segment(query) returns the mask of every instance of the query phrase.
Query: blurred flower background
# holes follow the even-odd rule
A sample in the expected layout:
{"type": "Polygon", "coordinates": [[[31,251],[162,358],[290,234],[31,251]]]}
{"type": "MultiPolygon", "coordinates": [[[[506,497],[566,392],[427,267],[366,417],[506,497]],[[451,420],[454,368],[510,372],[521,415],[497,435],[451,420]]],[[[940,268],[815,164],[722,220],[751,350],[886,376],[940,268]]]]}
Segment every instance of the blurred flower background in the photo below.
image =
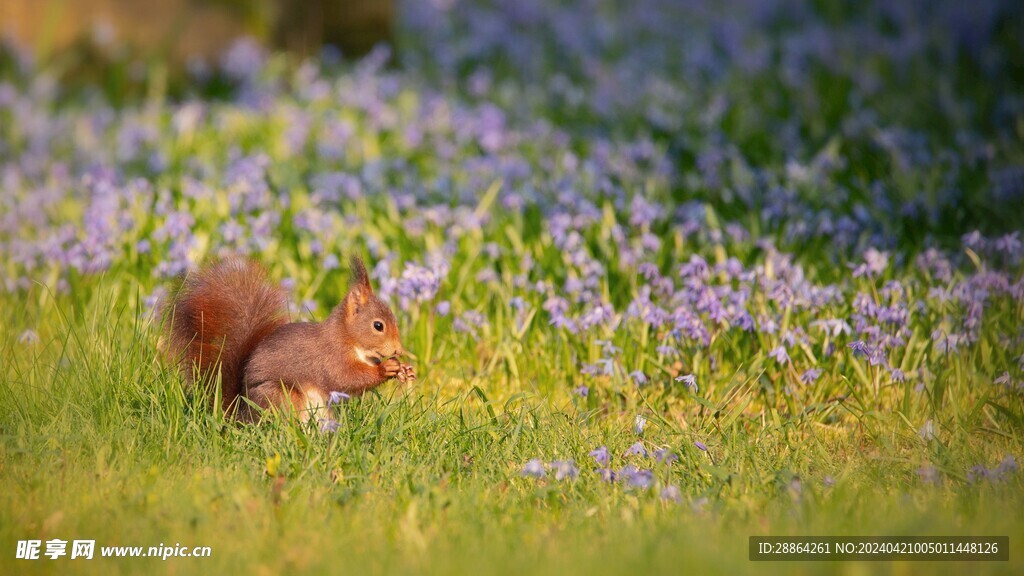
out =
{"type": "MultiPolygon", "coordinates": [[[[131,272],[154,305],[167,281],[214,255],[243,252],[273,263],[303,310],[322,317],[341,293],[339,257],[367,249],[381,293],[417,324],[441,322],[477,339],[539,330],[568,344],[578,374],[630,385],[673,385],[672,376],[720,371],[728,364],[765,356],[789,392],[817,381],[834,356],[864,356],[868,366],[912,385],[931,382],[930,362],[986,342],[1003,351],[1020,351],[1023,336],[1017,324],[985,329],[1020,310],[1024,176],[1021,140],[1024,99],[1020,93],[1021,8],[1013,2],[862,4],[778,2],[573,1],[457,2],[399,2],[395,38],[353,61],[331,44],[312,54],[274,52],[250,37],[241,37],[214,60],[195,55],[172,81],[166,64],[141,66],[130,51],[111,49],[88,83],[69,82],[65,55],[37,58],[15,43],[6,46],[0,96],[3,208],[0,241],[6,292],[23,295],[39,282],[58,294],[80,294],[105,274],[131,272]],[[913,355],[915,333],[927,337],[929,354],[913,355]]],[[[1018,387],[1024,356],[1006,357],[991,378],[1008,370],[1010,388],[1018,387]]],[[[118,32],[109,30],[93,43],[117,43],[118,32]]]]}

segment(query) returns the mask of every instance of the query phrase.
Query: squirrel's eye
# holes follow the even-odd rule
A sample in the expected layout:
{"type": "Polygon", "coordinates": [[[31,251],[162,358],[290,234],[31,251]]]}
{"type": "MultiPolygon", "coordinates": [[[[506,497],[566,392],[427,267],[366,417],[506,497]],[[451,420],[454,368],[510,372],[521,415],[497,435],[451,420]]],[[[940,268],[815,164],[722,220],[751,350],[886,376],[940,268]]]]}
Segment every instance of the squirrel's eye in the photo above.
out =
{"type": "Polygon", "coordinates": [[[375,330],[379,332],[383,332],[384,330],[384,324],[380,321],[374,321],[373,326],[375,330]]]}

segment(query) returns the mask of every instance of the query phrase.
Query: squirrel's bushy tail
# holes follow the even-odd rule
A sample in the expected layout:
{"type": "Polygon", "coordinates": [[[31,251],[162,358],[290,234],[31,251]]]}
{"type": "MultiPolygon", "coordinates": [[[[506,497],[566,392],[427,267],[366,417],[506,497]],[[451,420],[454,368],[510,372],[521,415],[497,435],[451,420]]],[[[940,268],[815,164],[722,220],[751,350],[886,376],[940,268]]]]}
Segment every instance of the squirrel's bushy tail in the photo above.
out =
{"type": "Polygon", "coordinates": [[[258,265],[242,258],[231,258],[216,262],[187,277],[166,311],[167,338],[165,351],[173,362],[177,362],[188,381],[193,382],[195,378],[212,382],[218,366],[220,370],[224,410],[231,410],[242,389],[245,363],[256,346],[275,329],[287,322],[287,298],[283,291],[268,282],[264,270],[258,265]]]}

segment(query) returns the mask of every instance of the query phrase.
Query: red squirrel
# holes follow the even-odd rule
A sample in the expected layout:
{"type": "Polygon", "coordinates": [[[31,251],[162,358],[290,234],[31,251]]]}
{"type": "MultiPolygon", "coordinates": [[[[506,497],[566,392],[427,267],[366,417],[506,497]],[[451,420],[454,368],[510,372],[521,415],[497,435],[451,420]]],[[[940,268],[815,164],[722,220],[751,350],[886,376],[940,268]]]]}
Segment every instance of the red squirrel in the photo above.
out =
{"type": "Polygon", "coordinates": [[[269,283],[262,267],[249,260],[234,257],[218,261],[187,277],[167,309],[166,355],[180,367],[189,383],[214,377],[220,371],[223,409],[241,421],[256,422],[264,409],[293,410],[310,418],[327,403],[333,392],[358,395],[394,377],[407,382],[416,378],[412,367],[397,360],[404,354],[396,319],[390,308],[373,293],[365,266],[359,257],[352,257],[352,281],[348,293],[323,322],[288,322],[287,296],[282,289],[269,283]]]}

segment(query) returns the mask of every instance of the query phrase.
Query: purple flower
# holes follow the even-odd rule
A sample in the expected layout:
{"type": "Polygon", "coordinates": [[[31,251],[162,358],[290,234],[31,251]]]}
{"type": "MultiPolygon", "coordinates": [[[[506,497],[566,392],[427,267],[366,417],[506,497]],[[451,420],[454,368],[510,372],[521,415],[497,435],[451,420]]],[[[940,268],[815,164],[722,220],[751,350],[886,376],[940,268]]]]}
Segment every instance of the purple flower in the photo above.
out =
{"type": "Polygon", "coordinates": [[[602,358],[593,364],[586,364],[581,368],[581,372],[586,375],[597,376],[602,375],[607,376],[613,374],[614,368],[614,362],[610,359],[602,358]]]}
{"type": "Polygon", "coordinates": [[[936,350],[944,354],[954,354],[958,351],[960,343],[965,339],[959,334],[947,334],[940,330],[936,330],[930,335],[936,350]]]}
{"type": "Polygon", "coordinates": [[[556,328],[563,328],[573,334],[579,332],[579,327],[576,322],[561,312],[556,311],[550,311],[551,317],[551,322],[550,324],[556,328]]]}
{"type": "Polygon", "coordinates": [[[601,347],[603,355],[611,357],[621,353],[621,349],[613,344],[610,340],[596,340],[593,342],[601,347]]]}
{"type": "Polygon", "coordinates": [[[694,393],[698,392],[698,387],[695,376],[692,374],[685,374],[687,375],[676,376],[675,381],[684,383],[694,393]]]}
{"type": "Polygon", "coordinates": [[[681,499],[681,491],[677,485],[669,485],[661,490],[660,494],[660,498],[665,501],[675,502],[679,502],[681,499]]]}
{"type": "Polygon", "coordinates": [[[262,68],[266,59],[266,52],[254,38],[244,37],[235,41],[224,55],[220,63],[222,71],[230,77],[237,80],[246,80],[255,76],[262,68]]]}
{"type": "Polygon", "coordinates": [[[787,352],[785,347],[780,345],[775,348],[769,352],[769,356],[773,358],[780,364],[786,364],[790,362],[790,358],[787,352]]]}
{"type": "Polygon", "coordinates": [[[336,420],[329,418],[320,418],[319,421],[320,427],[320,431],[325,433],[330,432],[335,432],[340,428],[340,423],[336,420]]]}
{"type": "Polygon", "coordinates": [[[588,453],[589,456],[593,457],[596,463],[601,466],[607,466],[610,460],[610,455],[609,451],[606,446],[602,446],[588,453]]]}
{"type": "Polygon", "coordinates": [[[640,435],[642,434],[644,429],[647,422],[646,418],[640,415],[636,415],[634,423],[634,430],[635,434],[640,435]]]}
{"type": "Polygon", "coordinates": [[[546,472],[544,464],[540,459],[534,458],[527,462],[523,467],[520,474],[525,477],[527,476],[537,478],[541,478],[545,476],[546,472]]]}
{"type": "Polygon", "coordinates": [[[646,375],[641,371],[637,370],[630,373],[629,376],[638,385],[643,385],[647,383],[648,379],[646,375]]]}
{"type": "Polygon", "coordinates": [[[643,445],[642,442],[638,441],[628,448],[624,455],[628,457],[629,456],[638,456],[645,457],[648,455],[647,451],[643,445]]]}
{"type": "Polygon", "coordinates": [[[650,487],[653,483],[653,471],[645,469],[638,469],[632,465],[627,465],[618,472],[618,479],[631,487],[645,489],[650,487]]]}
{"type": "Polygon", "coordinates": [[[1000,237],[995,240],[992,247],[999,252],[1004,252],[1012,258],[1018,255],[1021,251],[1022,243],[1019,237],[1020,233],[1016,231],[1000,237]]]}
{"type": "Polygon", "coordinates": [[[445,317],[450,313],[451,305],[449,301],[445,300],[438,303],[435,308],[435,312],[440,316],[445,317]]]}
{"type": "Polygon", "coordinates": [[[610,483],[616,481],[617,477],[616,472],[608,468],[598,468],[597,471],[601,479],[606,482],[610,483]]]}
{"type": "Polygon", "coordinates": [[[918,434],[923,440],[927,442],[936,439],[937,435],[936,434],[935,426],[932,420],[928,419],[923,425],[918,432],[918,434]]]}
{"type": "Polygon", "coordinates": [[[664,213],[664,208],[656,203],[650,201],[646,199],[641,195],[635,195],[631,203],[631,209],[630,224],[633,226],[648,226],[664,213]]]}
{"type": "Polygon", "coordinates": [[[328,402],[328,406],[331,406],[339,404],[351,398],[351,396],[344,392],[337,391],[333,391],[329,393],[328,402]]]}
{"type": "Polygon", "coordinates": [[[755,330],[756,326],[754,319],[747,311],[737,311],[733,316],[731,324],[734,327],[747,332],[752,332],[755,330]]]}
{"type": "Polygon", "coordinates": [[[470,310],[465,312],[454,320],[452,327],[455,332],[471,334],[476,337],[478,327],[482,327],[487,324],[486,317],[480,312],[474,310],[470,310]]]}
{"type": "Polygon", "coordinates": [[[941,480],[940,472],[935,468],[929,465],[925,465],[918,469],[916,472],[923,482],[930,484],[938,484],[941,480]]]}
{"type": "Polygon", "coordinates": [[[656,348],[656,352],[660,355],[668,357],[672,357],[678,355],[678,350],[671,346],[664,345],[660,345],[656,348]]]}
{"type": "Polygon", "coordinates": [[[800,377],[801,382],[805,384],[813,384],[820,376],[823,370],[815,368],[810,368],[803,373],[800,377]]]}
{"type": "Polygon", "coordinates": [[[871,351],[870,347],[862,340],[858,340],[847,345],[853,351],[855,355],[868,355],[871,351]]]}
{"type": "Polygon", "coordinates": [[[587,385],[581,385],[573,389],[573,393],[583,398],[587,398],[589,394],[589,389],[587,385]]]}
{"type": "Polygon", "coordinates": [[[982,465],[977,465],[968,470],[967,477],[968,482],[974,483],[981,480],[986,480],[993,483],[1005,481],[1007,477],[1014,473],[1019,469],[1015,459],[1012,455],[1007,455],[995,468],[989,469],[982,465]]]}
{"type": "Polygon", "coordinates": [[[790,495],[794,500],[798,500],[802,495],[802,483],[799,477],[795,477],[791,479],[787,487],[788,491],[790,495]]]}
{"type": "Polygon", "coordinates": [[[997,474],[1002,475],[1008,475],[1017,471],[1019,468],[1013,455],[1006,455],[996,469],[997,474]]]}
{"type": "Polygon", "coordinates": [[[964,247],[977,251],[983,250],[987,241],[983,235],[977,230],[975,230],[962,236],[961,241],[964,247]]]}
{"type": "Polygon", "coordinates": [[[708,450],[707,446],[702,442],[698,440],[699,441],[694,441],[694,445],[699,449],[702,451],[707,452],[708,450]]]}
{"type": "Polygon", "coordinates": [[[17,340],[19,344],[30,345],[36,344],[40,342],[40,338],[35,331],[30,329],[25,329],[19,336],[17,340]]]}
{"type": "Polygon", "coordinates": [[[863,276],[872,277],[878,276],[887,268],[889,259],[888,253],[879,251],[873,248],[870,248],[864,252],[864,262],[860,265],[854,268],[853,273],[854,278],[863,276]]]}
{"type": "Polygon", "coordinates": [[[992,480],[991,471],[982,465],[975,465],[968,470],[967,475],[967,481],[970,483],[974,483],[983,480],[992,480]]]}
{"type": "Polygon", "coordinates": [[[887,365],[887,357],[884,350],[880,347],[877,347],[872,350],[869,356],[869,364],[872,366],[887,365]]]}
{"type": "Polygon", "coordinates": [[[162,286],[159,286],[149,295],[144,299],[144,306],[149,313],[155,313],[159,310],[167,296],[168,292],[166,288],[162,286]]]}
{"type": "Polygon", "coordinates": [[[555,478],[559,481],[568,479],[573,480],[578,477],[579,471],[572,460],[561,460],[550,463],[555,472],[555,478]]]}
{"type": "Polygon", "coordinates": [[[679,460],[679,456],[667,449],[659,448],[654,450],[654,457],[657,462],[663,463],[670,464],[679,460]]]}
{"type": "Polygon", "coordinates": [[[835,338],[843,334],[850,334],[852,331],[852,327],[845,320],[839,319],[824,319],[822,320],[817,320],[811,323],[812,326],[821,328],[828,334],[835,338]]]}
{"type": "Polygon", "coordinates": [[[433,299],[439,290],[440,280],[438,273],[431,269],[407,261],[396,290],[404,303],[411,302],[425,302],[433,299]]]}
{"type": "Polygon", "coordinates": [[[578,320],[578,327],[582,330],[588,330],[595,327],[602,326],[613,328],[617,325],[617,321],[613,307],[607,303],[597,303],[588,307],[580,316],[578,320]]]}

